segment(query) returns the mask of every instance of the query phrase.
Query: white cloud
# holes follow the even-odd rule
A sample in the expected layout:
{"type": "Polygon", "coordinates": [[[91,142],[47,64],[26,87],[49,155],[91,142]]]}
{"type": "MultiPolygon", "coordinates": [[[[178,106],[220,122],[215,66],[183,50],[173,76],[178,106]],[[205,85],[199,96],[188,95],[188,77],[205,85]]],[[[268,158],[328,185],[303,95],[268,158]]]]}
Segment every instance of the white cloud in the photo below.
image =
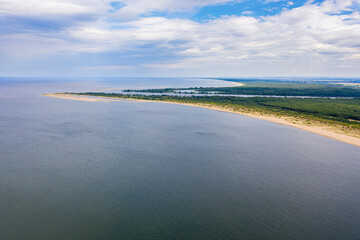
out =
{"type": "Polygon", "coordinates": [[[120,2],[125,3],[125,7],[121,8],[117,13],[118,17],[122,19],[126,19],[133,18],[145,13],[149,13],[157,11],[180,12],[186,12],[191,11],[196,8],[212,5],[236,2],[232,0],[183,0],[179,1],[169,0],[158,0],[154,1],[150,0],[124,0],[120,2]]]}
{"type": "Polygon", "coordinates": [[[90,14],[105,15],[111,12],[112,17],[123,19],[135,18],[143,14],[147,14],[155,11],[180,12],[192,11],[195,8],[211,5],[222,4],[226,3],[237,2],[232,0],[184,0],[180,1],[168,0],[158,0],[154,1],[150,0],[123,0],[119,1],[105,0],[25,0],[0,0],[0,16],[9,15],[30,17],[31,16],[41,17],[58,16],[65,16],[81,14],[90,14]],[[118,2],[124,6],[119,9],[114,9],[110,6],[112,2],[118,2]]]}
{"type": "Polygon", "coordinates": [[[42,17],[57,16],[66,16],[79,14],[83,14],[94,13],[100,11],[105,10],[106,5],[103,1],[91,0],[86,1],[80,0],[76,0],[72,1],[68,0],[28,0],[24,1],[20,0],[0,0],[0,16],[8,15],[21,16],[31,17],[32,16],[42,17]]]}
{"type": "MultiPolygon", "coordinates": [[[[230,73],[234,75],[249,74],[269,75],[284,72],[288,74],[314,74],[318,72],[330,72],[339,69],[350,70],[336,66],[355,66],[352,73],[360,74],[358,68],[360,61],[360,15],[358,10],[353,10],[352,6],[360,0],[348,1],[327,0],[321,4],[313,4],[309,2],[303,6],[289,10],[285,10],[279,15],[260,18],[248,16],[231,16],[215,19],[202,23],[196,22],[186,19],[168,19],[164,17],[142,17],[120,22],[110,22],[106,20],[112,14],[107,12],[108,3],[92,1],[86,7],[83,1],[61,2],[65,4],[75,4],[72,14],[100,14],[92,8],[96,6],[105,13],[93,21],[83,24],[70,26],[58,32],[41,33],[33,32],[18,34],[9,34],[0,40],[0,54],[26,55],[62,52],[96,53],[105,52],[117,52],[126,58],[129,51],[138,56],[148,60],[132,65],[138,67],[157,68],[213,74],[230,73]],[[167,56],[163,59],[152,60],[151,56],[154,52],[148,53],[153,48],[158,49],[167,56]],[[350,11],[345,15],[341,15],[342,11],[350,11]]],[[[216,4],[225,1],[180,1],[160,0],[154,5],[149,1],[139,0],[123,1],[128,5],[120,10],[115,14],[120,15],[127,12],[127,17],[154,10],[182,11],[209,4],[216,4]]],[[[130,68],[132,66],[111,64],[98,68],[112,70],[130,68]]],[[[62,11],[45,4],[37,10],[37,14],[54,8],[53,13],[60,15],[62,11]]],[[[26,14],[26,4],[16,14],[26,14]]],[[[2,8],[1,13],[14,14],[8,9],[2,8]]],[[[51,6],[61,6],[49,0],[51,6]]]]}
{"type": "Polygon", "coordinates": [[[252,11],[248,11],[250,10],[246,11],[244,11],[243,10],[242,15],[252,15],[256,14],[252,11]]]}

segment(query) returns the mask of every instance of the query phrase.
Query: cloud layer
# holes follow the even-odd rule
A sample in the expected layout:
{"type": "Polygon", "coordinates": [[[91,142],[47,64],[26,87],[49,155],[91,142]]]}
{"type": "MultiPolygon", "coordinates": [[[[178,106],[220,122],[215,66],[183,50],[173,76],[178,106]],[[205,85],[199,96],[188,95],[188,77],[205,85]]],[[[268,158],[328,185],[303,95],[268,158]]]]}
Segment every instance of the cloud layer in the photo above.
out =
{"type": "Polygon", "coordinates": [[[195,12],[201,7],[212,5],[234,4],[234,1],[216,0],[186,0],[182,1],[166,0],[153,1],[143,0],[128,0],[117,2],[94,0],[81,1],[47,0],[30,0],[25,2],[17,0],[0,0],[0,60],[7,63],[0,70],[10,75],[15,70],[22,68],[27,74],[31,65],[39,74],[44,67],[48,70],[42,74],[58,74],[58,69],[53,66],[49,68],[49,64],[60,66],[69,71],[69,75],[83,75],[87,73],[99,75],[179,75],[224,76],[360,76],[360,0],[327,0],[320,3],[309,1],[299,7],[291,9],[283,8],[279,14],[271,16],[255,16],[247,14],[224,16],[201,22],[195,21],[188,17],[169,17],[173,13],[195,12]]]}

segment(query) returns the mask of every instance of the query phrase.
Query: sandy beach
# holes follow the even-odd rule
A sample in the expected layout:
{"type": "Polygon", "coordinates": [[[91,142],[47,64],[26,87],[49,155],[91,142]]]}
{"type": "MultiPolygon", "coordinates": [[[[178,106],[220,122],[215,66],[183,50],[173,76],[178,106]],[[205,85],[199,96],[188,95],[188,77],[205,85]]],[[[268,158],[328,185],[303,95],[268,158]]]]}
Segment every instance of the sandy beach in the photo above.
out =
{"type": "Polygon", "coordinates": [[[123,99],[118,99],[104,98],[100,98],[85,96],[76,95],[64,94],[43,94],[43,96],[47,96],[57,98],[73,100],[85,101],[96,102],[106,102],[119,101],[123,101],[123,99]]]}
{"type": "MultiPolygon", "coordinates": [[[[118,90],[123,90],[127,89],[129,90],[133,89],[135,90],[144,89],[148,89],[148,86],[142,86],[144,87],[137,86],[139,87],[131,88],[114,88],[96,89],[91,89],[88,91],[95,92],[105,91],[118,90]]],[[[235,85],[231,86],[227,86],[230,87],[235,87],[244,86],[244,84],[242,83],[230,81],[226,81],[235,85]]],[[[155,88],[157,89],[168,88],[173,88],[175,87],[167,86],[163,86],[159,87],[159,86],[155,88]]],[[[223,80],[218,80],[214,79],[211,81],[222,81],[223,83],[223,80]]]]}
{"type": "Polygon", "coordinates": [[[123,98],[101,97],[86,96],[82,95],[58,94],[42,94],[45,96],[58,98],[71,100],[75,100],[97,102],[104,102],[121,101],[128,100],[139,102],[156,102],[170,104],[177,104],[195,107],[199,107],[209,109],[243,115],[250,117],[264,120],[269,121],[276,123],[293,127],[314,133],[320,135],[333,139],[346,143],[360,147],[360,137],[352,136],[351,133],[345,132],[339,128],[332,126],[327,126],[323,124],[312,124],[306,123],[298,119],[292,117],[271,115],[254,112],[248,112],[236,111],[222,107],[206,104],[194,104],[165,101],[143,100],[123,98]]]}

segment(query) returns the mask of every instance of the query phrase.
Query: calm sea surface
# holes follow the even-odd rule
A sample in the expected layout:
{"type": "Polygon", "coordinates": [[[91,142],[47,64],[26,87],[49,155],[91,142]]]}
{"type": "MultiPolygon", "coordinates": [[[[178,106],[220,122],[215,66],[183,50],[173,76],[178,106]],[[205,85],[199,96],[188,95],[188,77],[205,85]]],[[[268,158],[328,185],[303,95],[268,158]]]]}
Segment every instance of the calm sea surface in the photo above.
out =
{"type": "Polygon", "coordinates": [[[69,79],[1,78],[0,83],[0,239],[67,239],[175,239],[234,240],[249,239],[360,239],[360,148],[297,129],[265,121],[238,115],[193,107],[162,103],[145,103],[126,101],[105,103],[74,101],[41,96],[42,92],[81,91],[102,88],[219,86],[232,84],[217,81],[190,79],[69,79]]]}

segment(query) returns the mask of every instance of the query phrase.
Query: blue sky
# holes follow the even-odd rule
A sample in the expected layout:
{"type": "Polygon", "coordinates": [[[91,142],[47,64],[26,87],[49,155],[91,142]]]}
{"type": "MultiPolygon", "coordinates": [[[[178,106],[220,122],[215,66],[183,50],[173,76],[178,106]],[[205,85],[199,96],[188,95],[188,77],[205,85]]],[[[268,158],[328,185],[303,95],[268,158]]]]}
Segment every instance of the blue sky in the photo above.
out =
{"type": "Polygon", "coordinates": [[[217,0],[156,0],[127,0],[119,1],[97,0],[0,0],[0,76],[188,76],[220,77],[305,76],[360,77],[360,0],[239,0],[235,1],[217,0]]]}

